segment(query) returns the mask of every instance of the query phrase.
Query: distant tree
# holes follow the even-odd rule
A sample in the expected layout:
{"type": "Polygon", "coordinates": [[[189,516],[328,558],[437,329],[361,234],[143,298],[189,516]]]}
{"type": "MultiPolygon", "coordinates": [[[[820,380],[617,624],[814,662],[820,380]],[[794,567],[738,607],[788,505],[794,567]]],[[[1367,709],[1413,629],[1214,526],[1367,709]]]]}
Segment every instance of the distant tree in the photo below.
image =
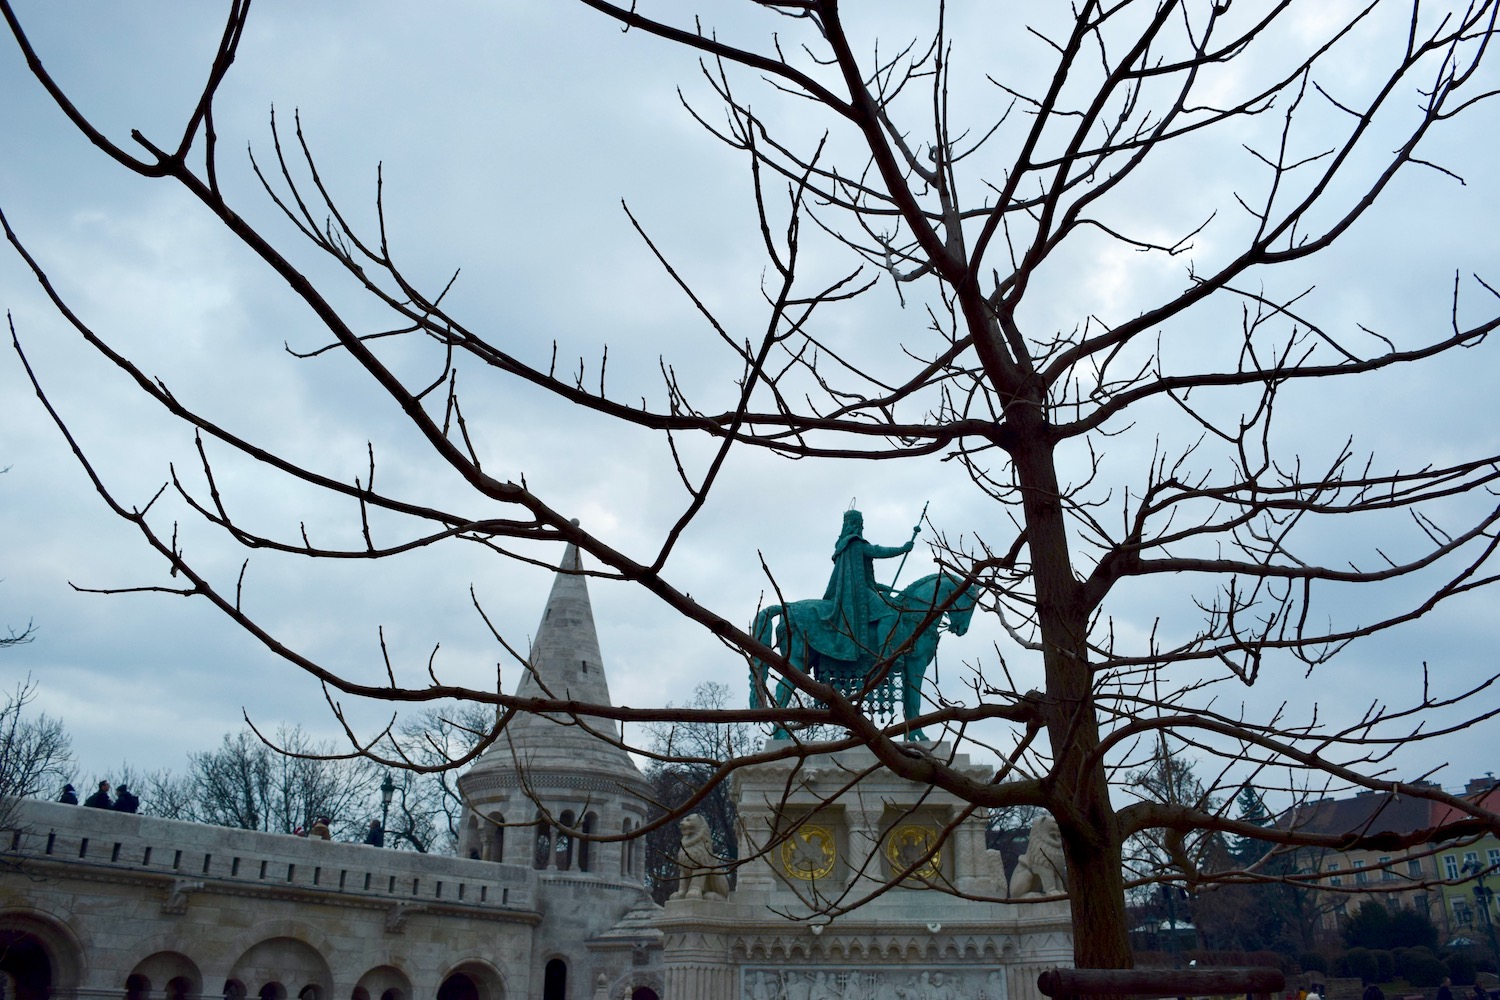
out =
{"type": "Polygon", "coordinates": [[[464,804],[454,781],[455,773],[451,765],[470,754],[494,725],[494,709],[473,703],[460,703],[443,707],[429,706],[402,719],[391,742],[394,748],[386,755],[409,766],[392,771],[396,786],[385,832],[385,847],[398,849],[406,848],[425,853],[456,853],[464,804]]]}
{"type": "Polygon", "coordinates": [[[70,737],[61,721],[45,714],[31,715],[26,711],[36,694],[36,683],[29,679],[16,687],[0,704],[0,802],[29,797],[55,797],[70,776],[73,760],[70,737]]]}
{"type": "MultiPolygon", "coordinates": [[[[654,758],[644,773],[653,790],[652,819],[696,813],[706,819],[717,855],[728,860],[737,859],[736,810],[726,782],[715,780],[730,763],[756,747],[765,734],[757,727],[741,723],[681,722],[648,725],[647,756],[654,758]]],[[[647,878],[654,900],[664,902],[676,888],[680,830],[677,822],[669,822],[648,833],[645,840],[647,878]]],[[[706,682],[695,687],[689,707],[695,710],[721,711],[729,706],[729,687],[717,682],[706,682]]]]}
{"type": "MultiPolygon", "coordinates": [[[[55,798],[71,773],[72,761],[71,740],[61,722],[44,714],[30,716],[26,710],[36,691],[35,683],[29,679],[16,687],[0,705],[0,830],[11,830],[17,828],[17,805],[22,798],[37,796],[55,798]]],[[[4,838],[0,840],[0,872],[18,867],[6,854],[11,840],[4,838]]]]}
{"type": "MultiPolygon", "coordinates": [[[[1287,795],[1333,780],[1436,801],[1456,810],[1445,836],[1479,832],[1495,822],[1478,804],[1388,777],[1393,746],[1460,732],[1491,713],[1494,675],[1459,687],[1415,686],[1399,705],[1377,700],[1350,727],[1330,726],[1316,704],[1258,716],[1225,690],[1316,671],[1352,643],[1383,635],[1495,580],[1500,462],[1490,435],[1447,441],[1436,457],[1373,456],[1317,404],[1338,388],[1421,384],[1432,361],[1484,366],[1500,323],[1485,249],[1456,264],[1451,294],[1416,318],[1349,315],[1347,302],[1406,275],[1458,211],[1477,217],[1497,200],[1475,182],[1462,208],[1438,210],[1423,197],[1488,162],[1493,46],[1498,0],[1333,6],[1186,0],[925,6],[892,24],[889,4],[757,0],[718,31],[719,4],[585,2],[656,66],[702,68],[710,109],[689,112],[748,167],[740,239],[764,254],[736,270],[760,280],[761,309],[717,308],[723,289],[692,289],[687,269],[666,265],[721,355],[687,371],[666,360],[625,373],[593,329],[581,333],[611,364],[558,366],[556,347],[515,333],[520,318],[467,307],[451,281],[404,270],[385,202],[366,214],[342,204],[303,127],[277,133],[254,173],[286,219],[260,225],[223,153],[244,148],[222,112],[251,4],[228,4],[225,28],[176,125],[113,136],[47,67],[8,0],[0,6],[29,70],[82,136],[121,169],[180,192],[304,306],[319,334],[289,353],[348,364],[422,445],[400,456],[401,476],[350,475],[340,454],[282,449],[224,398],[202,400],[95,328],[7,221],[6,233],[70,323],[151,402],[192,429],[194,473],[174,462],[159,502],[117,495],[27,359],[34,384],[109,508],[132,524],[162,564],[156,589],[205,600],[332,691],[407,704],[464,698],[513,710],[628,721],[831,724],[850,733],[848,743],[786,745],[784,760],[862,745],[894,776],[935,785],[977,809],[1034,804],[1056,817],[1065,850],[1078,966],[1130,965],[1123,870],[1140,879],[1198,882],[1213,835],[1257,835],[1214,804],[1246,768],[1285,775],[1287,795]],[[997,782],[902,746],[907,726],[875,724],[856,701],[777,654],[743,626],[744,608],[709,608],[675,576],[687,544],[714,545],[700,520],[745,452],[823,463],[903,462],[988,505],[989,516],[934,534],[933,554],[969,585],[1009,648],[977,664],[974,684],[918,707],[925,732],[1004,729],[1019,767],[997,782]],[[497,557],[530,560],[547,544],[575,543],[605,575],[643,588],[683,621],[772,669],[801,698],[794,708],[733,712],[575,704],[443,683],[438,668],[407,673],[320,661],[256,618],[235,559],[178,540],[176,503],[231,548],[312,559],[399,559],[418,547],[480,544],[497,557]],[[663,499],[640,514],[632,539],[570,520],[572,501],[508,461],[505,432],[479,433],[521,389],[518,434],[560,409],[660,440],[663,499]],[[1215,757],[1198,797],[1115,799],[1137,744],[1165,731],[1215,757]],[[282,482],[349,515],[350,531],[310,531],[315,516],[258,522],[223,487],[282,482]],[[1376,248],[1371,222],[1395,200],[1423,224],[1376,248]],[[1011,659],[1024,657],[1041,690],[1016,688],[1011,659]],[[1081,294],[1104,271],[1117,294],[1081,294]],[[1317,266],[1353,243],[1368,255],[1317,266]],[[1161,867],[1124,854],[1150,844],[1161,867]]],[[[582,240],[495,229],[495,240],[522,240],[583,295],[582,240]]],[[[671,195],[700,182],[687,156],[659,156],[650,176],[671,195]]],[[[1358,849],[1373,833],[1276,830],[1277,842],[1358,849]]],[[[342,439],[372,441],[357,404],[342,439]]],[[[1400,424],[1408,411],[1392,405],[1366,419],[1400,424]]],[[[281,353],[287,327],[278,321],[264,341],[281,353]]]]}
{"type": "MultiPolygon", "coordinates": [[[[28,621],[26,626],[19,629],[7,626],[4,634],[0,636],[0,649],[3,649],[32,641],[35,634],[35,627],[34,622],[28,621]]],[[[0,468],[0,475],[10,472],[10,466],[0,468]]]]}
{"type": "MultiPolygon", "coordinates": [[[[1266,806],[1261,792],[1250,783],[1243,784],[1235,797],[1235,803],[1240,823],[1259,828],[1269,828],[1275,819],[1266,806]]],[[[1240,835],[1229,838],[1230,851],[1235,860],[1242,865],[1250,865],[1262,859],[1272,848],[1272,843],[1252,835],[1240,835]]]]}
{"type": "Polygon", "coordinates": [[[191,754],[187,779],[188,801],[179,818],[231,827],[282,833],[309,827],[320,817],[329,817],[338,839],[357,840],[362,837],[381,774],[367,758],[336,758],[334,743],[315,741],[299,727],[280,727],[274,735],[274,749],[248,729],[225,735],[218,749],[191,754]]]}
{"type": "Polygon", "coordinates": [[[1343,921],[1340,930],[1344,943],[1351,948],[1392,951],[1405,948],[1420,948],[1435,949],[1439,932],[1428,916],[1409,908],[1402,908],[1392,912],[1381,900],[1367,899],[1354,908],[1343,921]]]}

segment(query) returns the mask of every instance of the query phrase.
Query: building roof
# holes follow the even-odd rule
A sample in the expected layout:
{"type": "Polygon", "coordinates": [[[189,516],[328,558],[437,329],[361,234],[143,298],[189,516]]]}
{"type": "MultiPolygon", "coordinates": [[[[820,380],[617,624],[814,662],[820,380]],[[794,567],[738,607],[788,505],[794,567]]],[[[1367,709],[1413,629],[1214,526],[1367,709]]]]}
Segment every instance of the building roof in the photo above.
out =
{"type": "Polygon", "coordinates": [[[1368,835],[1383,833],[1403,834],[1433,827],[1435,811],[1441,807],[1428,799],[1395,795],[1389,792],[1363,791],[1351,797],[1340,799],[1327,798],[1306,804],[1284,813],[1278,819],[1278,825],[1310,833],[1325,834],[1357,833],[1368,835]]]}
{"type": "MultiPolygon", "coordinates": [[[[1369,837],[1384,833],[1405,834],[1420,831],[1434,831],[1444,826],[1470,818],[1470,814],[1458,808],[1426,798],[1380,791],[1366,790],[1342,799],[1326,798],[1299,806],[1277,816],[1277,826],[1318,834],[1336,834],[1355,833],[1369,837]]],[[[1500,786],[1491,779],[1476,779],[1469,782],[1463,797],[1490,811],[1500,810],[1500,786]]],[[[1440,786],[1427,782],[1414,782],[1437,790],[1440,786]]]]}

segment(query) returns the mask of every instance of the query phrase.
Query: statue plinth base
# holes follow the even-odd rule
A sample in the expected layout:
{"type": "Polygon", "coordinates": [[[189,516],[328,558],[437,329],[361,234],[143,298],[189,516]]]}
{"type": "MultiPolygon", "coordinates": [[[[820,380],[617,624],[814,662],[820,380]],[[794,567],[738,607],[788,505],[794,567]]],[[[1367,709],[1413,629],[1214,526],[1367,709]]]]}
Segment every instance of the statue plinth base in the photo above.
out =
{"type": "MultiPolygon", "coordinates": [[[[728,900],[671,900],[653,924],[663,932],[667,1000],[809,1000],[937,995],[947,1000],[1041,1000],[1035,982],[1040,971],[1072,962],[1071,912],[1068,902],[1004,903],[1006,880],[998,852],[985,850],[983,817],[963,814],[968,805],[946,792],[892,776],[863,748],[806,759],[759,765],[737,772],[734,790],[740,818],[738,884],[728,900]]],[[[986,781],[993,773],[943,744],[912,744],[986,781]]],[[[769,741],[767,749],[791,745],[790,741],[769,741]]]]}

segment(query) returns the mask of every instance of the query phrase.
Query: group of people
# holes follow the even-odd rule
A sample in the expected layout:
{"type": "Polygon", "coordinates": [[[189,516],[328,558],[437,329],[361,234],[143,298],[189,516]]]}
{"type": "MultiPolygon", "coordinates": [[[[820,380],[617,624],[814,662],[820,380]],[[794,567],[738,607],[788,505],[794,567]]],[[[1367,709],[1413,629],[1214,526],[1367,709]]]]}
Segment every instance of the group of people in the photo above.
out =
{"type": "MultiPolygon", "coordinates": [[[[120,785],[116,796],[112,798],[110,792],[110,782],[100,780],[98,789],[83,801],[83,806],[133,813],[138,812],[140,802],[139,797],[129,791],[125,784],[120,785]]],[[[58,801],[65,804],[78,805],[79,800],[73,784],[65,784],[58,801]]]]}
{"type": "MultiPolygon", "coordinates": [[[[1435,1000],[1455,1000],[1451,978],[1443,977],[1435,995],[1435,1000]]],[[[1385,993],[1374,983],[1367,985],[1360,1000],[1385,1000],[1385,993]]],[[[1492,994],[1484,989],[1477,981],[1473,986],[1469,1000],[1493,1000],[1492,994]]],[[[1318,996],[1315,986],[1314,991],[1308,994],[1308,1000],[1315,1000],[1318,996]]],[[[1499,990],[1493,996],[1500,997],[1499,990]]]]}
{"type": "MultiPolygon", "coordinates": [[[[116,795],[112,798],[110,792],[111,787],[109,781],[100,781],[98,789],[83,801],[84,806],[137,814],[140,802],[139,797],[132,793],[125,784],[121,784],[116,795]]],[[[319,817],[309,828],[297,827],[293,832],[298,836],[331,840],[330,826],[332,821],[330,817],[319,817]]],[[[371,820],[369,829],[364,840],[365,844],[379,847],[384,845],[384,833],[380,820],[371,820]]],[[[79,805],[79,799],[74,786],[69,782],[64,787],[58,799],[62,804],[79,805]]]]}
{"type": "Polygon", "coordinates": [[[326,840],[331,840],[330,825],[332,821],[330,817],[318,817],[310,827],[306,828],[299,826],[293,830],[294,835],[301,837],[309,837],[326,840]]]}
{"type": "MultiPolygon", "coordinates": [[[[296,836],[311,837],[326,840],[331,840],[330,826],[333,820],[329,817],[319,817],[309,828],[297,827],[293,832],[296,836]]],[[[384,833],[380,820],[371,820],[367,834],[363,842],[368,845],[380,847],[384,845],[384,833]]]]}

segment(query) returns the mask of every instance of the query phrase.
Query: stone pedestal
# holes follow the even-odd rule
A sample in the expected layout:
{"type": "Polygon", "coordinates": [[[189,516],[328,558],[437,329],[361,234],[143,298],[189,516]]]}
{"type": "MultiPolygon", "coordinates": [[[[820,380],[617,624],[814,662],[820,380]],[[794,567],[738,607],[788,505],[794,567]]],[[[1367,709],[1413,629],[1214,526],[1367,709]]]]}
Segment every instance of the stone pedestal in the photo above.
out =
{"type": "MultiPolygon", "coordinates": [[[[944,792],[893,777],[864,749],[739,771],[734,787],[741,823],[737,888],[728,900],[672,900],[653,922],[662,933],[667,999],[678,1000],[895,1000],[905,997],[955,1000],[1040,1000],[1035,983],[1041,970],[1072,963],[1071,913],[1068,903],[998,903],[1006,890],[997,852],[984,850],[982,817],[964,815],[965,804],[944,792]]],[[[946,745],[927,745],[932,754],[948,757],[946,745]]],[[[975,777],[988,777],[989,769],[975,765],[975,777]]],[[[967,758],[959,754],[954,763],[967,768],[967,758]]]]}

